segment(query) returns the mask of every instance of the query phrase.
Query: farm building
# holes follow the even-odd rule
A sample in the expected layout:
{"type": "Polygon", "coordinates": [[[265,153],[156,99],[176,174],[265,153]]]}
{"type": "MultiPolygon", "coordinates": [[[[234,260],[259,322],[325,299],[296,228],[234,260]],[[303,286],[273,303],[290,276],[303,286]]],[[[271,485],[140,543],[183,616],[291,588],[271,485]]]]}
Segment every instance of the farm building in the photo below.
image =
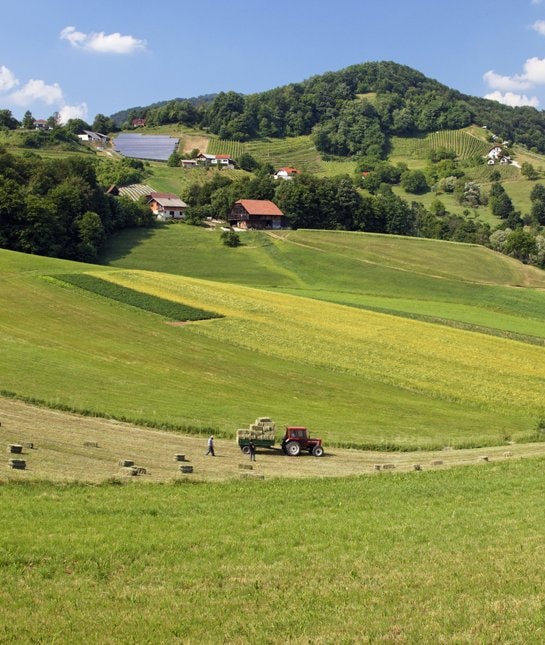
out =
{"type": "Polygon", "coordinates": [[[163,193],[153,192],[149,195],[149,199],[148,203],[152,211],[157,218],[162,220],[183,219],[185,209],[187,208],[187,204],[181,200],[178,196],[172,193],[163,193]]]}
{"type": "Polygon", "coordinates": [[[285,217],[281,210],[272,202],[268,200],[257,200],[244,199],[236,201],[227,219],[231,225],[246,229],[280,229],[285,223],[285,217]]]}
{"type": "Polygon", "coordinates": [[[42,119],[38,119],[34,121],[34,126],[36,130],[44,130],[49,129],[49,128],[47,120],[42,119]]]}
{"type": "Polygon", "coordinates": [[[215,155],[211,154],[204,153],[200,153],[197,157],[199,161],[208,165],[214,165],[226,168],[234,168],[236,164],[230,155],[222,154],[215,155]]]}
{"type": "Polygon", "coordinates": [[[142,118],[134,118],[132,121],[132,126],[135,127],[145,127],[146,123],[146,119],[142,118]]]}
{"type": "Polygon", "coordinates": [[[290,180],[300,172],[294,167],[282,167],[273,175],[274,179],[290,180]]]}
{"type": "Polygon", "coordinates": [[[86,142],[98,143],[98,144],[102,143],[103,144],[107,143],[108,139],[106,135],[96,132],[85,130],[84,129],[83,133],[77,135],[80,140],[86,142]]]}

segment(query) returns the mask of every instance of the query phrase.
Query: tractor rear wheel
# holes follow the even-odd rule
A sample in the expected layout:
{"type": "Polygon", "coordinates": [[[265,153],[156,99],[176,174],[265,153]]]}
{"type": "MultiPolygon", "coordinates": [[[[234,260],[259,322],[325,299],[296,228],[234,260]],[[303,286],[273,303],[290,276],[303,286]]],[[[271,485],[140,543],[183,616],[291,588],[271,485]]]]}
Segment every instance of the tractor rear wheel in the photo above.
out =
{"type": "Polygon", "coordinates": [[[313,456],[318,457],[319,457],[323,456],[324,452],[323,446],[317,445],[312,449],[312,452],[313,456]]]}
{"type": "Polygon", "coordinates": [[[287,455],[292,456],[298,456],[300,452],[300,446],[297,442],[291,441],[286,443],[285,447],[285,451],[287,455]]]}

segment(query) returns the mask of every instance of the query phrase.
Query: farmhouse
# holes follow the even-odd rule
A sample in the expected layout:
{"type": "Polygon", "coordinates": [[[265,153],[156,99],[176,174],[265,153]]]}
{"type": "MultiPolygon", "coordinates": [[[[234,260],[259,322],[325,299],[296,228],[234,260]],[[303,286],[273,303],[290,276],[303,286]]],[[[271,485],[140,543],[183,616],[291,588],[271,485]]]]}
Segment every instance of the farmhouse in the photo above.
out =
{"type": "Polygon", "coordinates": [[[230,155],[223,154],[215,155],[205,153],[201,153],[196,157],[199,161],[207,165],[214,165],[229,169],[234,168],[236,164],[230,155]]]}
{"type": "Polygon", "coordinates": [[[148,204],[156,217],[161,220],[184,219],[184,212],[187,207],[187,204],[181,200],[178,196],[172,193],[164,193],[152,192],[149,196],[148,204]]]}
{"type": "Polygon", "coordinates": [[[272,202],[268,200],[257,200],[244,199],[236,201],[228,217],[229,225],[247,229],[280,229],[285,222],[285,217],[281,210],[272,202]]]}
{"type": "Polygon", "coordinates": [[[47,120],[42,119],[38,119],[34,121],[34,126],[36,130],[42,130],[49,129],[47,120]]]}
{"type": "Polygon", "coordinates": [[[290,180],[300,172],[294,167],[282,167],[273,175],[274,179],[290,180]]]}
{"type": "Polygon", "coordinates": [[[146,119],[142,118],[135,118],[133,119],[132,120],[132,126],[136,128],[137,127],[145,127],[146,123],[146,119]]]}

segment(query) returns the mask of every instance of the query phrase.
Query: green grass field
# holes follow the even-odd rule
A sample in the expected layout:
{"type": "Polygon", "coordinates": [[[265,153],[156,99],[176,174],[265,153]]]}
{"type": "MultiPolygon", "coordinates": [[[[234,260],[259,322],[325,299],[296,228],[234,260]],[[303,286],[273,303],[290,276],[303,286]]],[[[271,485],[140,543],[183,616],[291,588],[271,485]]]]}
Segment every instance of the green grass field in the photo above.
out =
{"type": "Polygon", "coordinates": [[[307,424],[329,442],[339,445],[425,447],[498,444],[508,437],[534,437],[537,420],[543,413],[543,291],[543,273],[478,247],[385,236],[304,231],[283,233],[278,238],[250,233],[239,250],[221,246],[217,232],[180,225],[144,232],[148,239],[130,240],[128,256],[119,242],[116,263],[129,269],[108,269],[3,252],[3,298],[11,304],[2,324],[3,390],[70,407],[158,425],[162,423],[193,429],[211,427],[229,437],[238,426],[265,412],[285,423],[307,424]],[[224,319],[171,328],[159,317],[41,277],[84,270],[138,291],[224,315],[224,319]],[[526,341],[522,343],[496,337],[494,333],[526,341]],[[471,330],[451,328],[454,322],[471,330]]]}
{"type": "Polygon", "coordinates": [[[0,592],[0,637],[3,642],[114,643],[121,642],[201,642],[206,643],[479,642],[540,643],[544,636],[542,571],[544,566],[542,497],[543,459],[431,472],[329,480],[244,482],[192,485],[90,485],[12,484],[0,486],[0,559],[3,583],[0,592]]]}

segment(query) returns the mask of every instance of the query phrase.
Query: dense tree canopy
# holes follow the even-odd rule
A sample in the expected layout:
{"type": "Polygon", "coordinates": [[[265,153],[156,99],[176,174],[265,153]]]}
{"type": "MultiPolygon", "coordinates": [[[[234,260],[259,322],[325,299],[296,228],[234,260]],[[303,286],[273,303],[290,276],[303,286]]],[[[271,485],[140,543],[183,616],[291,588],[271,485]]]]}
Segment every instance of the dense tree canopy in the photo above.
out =
{"type": "Polygon", "coordinates": [[[88,261],[95,261],[100,245],[107,236],[117,229],[129,226],[149,225],[155,220],[148,206],[106,195],[97,177],[96,161],[80,157],[73,157],[65,159],[45,160],[33,153],[23,157],[10,154],[6,149],[0,149],[0,247],[35,254],[88,261]]]}
{"type": "MultiPolygon", "coordinates": [[[[205,127],[222,138],[242,141],[257,137],[287,137],[315,133],[316,146],[323,152],[343,156],[385,151],[390,135],[414,135],[444,129],[458,129],[474,123],[485,126],[502,138],[545,152],[545,114],[531,107],[510,107],[495,101],[468,96],[449,88],[409,67],[390,62],[370,62],[352,66],[337,72],[331,72],[264,92],[247,96],[231,91],[190,101],[176,100],[132,111],[127,114],[146,117],[150,124],[181,123],[205,127]]],[[[111,128],[111,122],[92,128],[103,132],[111,128]]]]}

